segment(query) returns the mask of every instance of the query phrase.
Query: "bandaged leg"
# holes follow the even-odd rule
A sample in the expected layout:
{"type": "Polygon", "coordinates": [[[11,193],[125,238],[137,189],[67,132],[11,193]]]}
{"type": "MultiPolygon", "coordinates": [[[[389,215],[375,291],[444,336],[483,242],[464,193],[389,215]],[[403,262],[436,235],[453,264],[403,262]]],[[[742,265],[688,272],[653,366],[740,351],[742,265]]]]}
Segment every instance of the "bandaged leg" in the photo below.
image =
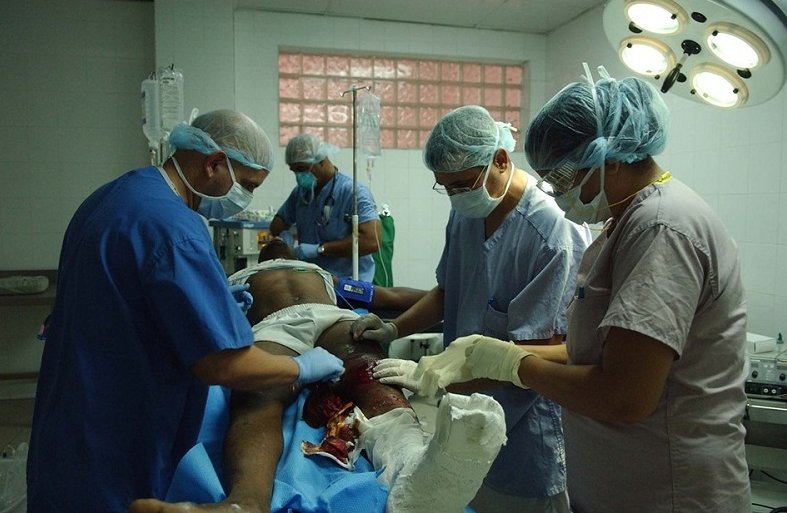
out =
{"type": "Polygon", "coordinates": [[[407,513],[424,511],[427,504],[427,511],[438,513],[459,513],[473,498],[506,438],[504,416],[501,406],[491,397],[479,394],[468,396],[447,394],[442,400],[438,411],[435,434],[428,442],[412,410],[400,408],[361,422],[359,444],[368,453],[376,469],[385,467],[380,479],[390,487],[386,513],[407,513]]]}

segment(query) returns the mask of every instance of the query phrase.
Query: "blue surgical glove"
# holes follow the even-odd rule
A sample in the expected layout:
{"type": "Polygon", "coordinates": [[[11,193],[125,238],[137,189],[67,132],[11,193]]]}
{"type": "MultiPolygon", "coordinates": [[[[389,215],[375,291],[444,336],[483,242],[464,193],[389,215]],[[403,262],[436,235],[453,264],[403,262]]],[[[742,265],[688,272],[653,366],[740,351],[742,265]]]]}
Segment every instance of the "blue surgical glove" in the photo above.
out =
{"type": "Polygon", "coordinates": [[[229,286],[230,292],[240,308],[244,314],[248,311],[253,302],[253,297],[248,291],[250,287],[248,283],[244,284],[234,285],[229,286]]]}
{"type": "Polygon", "coordinates": [[[344,371],[343,361],[319,346],[293,358],[298,366],[299,370],[299,374],[296,383],[300,385],[312,383],[320,381],[337,379],[344,371]]]}
{"type": "Polygon", "coordinates": [[[278,236],[280,238],[285,242],[292,248],[295,244],[295,240],[292,234],[289,230],[285,230],[281,232],[280,232],[278,236]]]}
{"type": "Polygon", "coordinates": [[[318,256],[318,252],[319,244],[315,244],[301,243],[295,248],[296,256],[301,260],[305,260],[314,259],[318,256]]]}

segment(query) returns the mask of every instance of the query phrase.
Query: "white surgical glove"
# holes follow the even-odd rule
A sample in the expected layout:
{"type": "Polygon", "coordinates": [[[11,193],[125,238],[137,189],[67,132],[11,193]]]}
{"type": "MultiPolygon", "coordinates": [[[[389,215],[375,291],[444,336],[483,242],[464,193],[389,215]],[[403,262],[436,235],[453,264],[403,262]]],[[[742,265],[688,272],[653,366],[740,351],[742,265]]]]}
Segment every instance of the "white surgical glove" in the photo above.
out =
{"type": "Polygon", "coordinates": [[[433,356],[425,356],[420,359],[413,374],[413,378],[418,381],[419,395],[433,397],[445,390],[450,384],[472,380],[473,377],[465,363],[465,345],[454,340],[443,352],[433,356]]]}
{"type": "Polygon", "coordinates": [[[418,364],[415,361],[393,358],[386,358],[378,361],[373,368],[373,377],[383,384],[396,386],[405,388],[417,394],[420,388],[418,380],[414,379],[413,374],[418,364]]]}
{"type": "Polygon", "coordinates": [[[369,313],[361,316],[354,321],[351,326],[351,331],[352,335],[355,340],[365,339],[379,342],[383,344],[389,343],[398,337],[398,330],[395,324],[391,322],[384,322],[376,314],[369,313]]]}
{"type": "Polygon", "coordinates": [[[529,388],[522,382],[518,372],[521,360],[529,356],[536,356],[512,342],[480,335],[469,335],[455,340],[451,345],[461,343],[464,348],[466,359],[466,365],[473,378],[487,378],[500,381],[508,381],[521,388],[529,388]]]}

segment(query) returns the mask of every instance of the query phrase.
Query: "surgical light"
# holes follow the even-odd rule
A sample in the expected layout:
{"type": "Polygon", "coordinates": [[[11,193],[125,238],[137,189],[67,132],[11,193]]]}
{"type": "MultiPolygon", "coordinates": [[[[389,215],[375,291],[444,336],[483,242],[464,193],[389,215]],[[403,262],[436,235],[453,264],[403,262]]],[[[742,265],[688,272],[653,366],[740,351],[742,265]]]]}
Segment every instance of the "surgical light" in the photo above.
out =
{"type": "Polygon", "coordinates": [[[706,64],[706,65],[694,67],[690,80],[695,93],[707,102],[718,107],[733,108],[745,103],[748,94],[748,90],[741,79],[722,68],[714,65],[706,64]]]}
{"type": "Polygon", "coordinates": [[[737,68],[744,69],[752,69],[766,63],[769,59],[769,53],[766,44],[752,32],[732,24],[723,23],[711,26],[706,41],[711,51],[723,61],[737,68]]]}
{"type": "Polygon", "coordinates": [[[648,77],[662,93],[671,92],[692,100],[724,108],[733,108],[759,104],[775,96],[783,88],[787,74],[787,0],[609,0],[604,9],[604,30],[623,63],[636,73],[648,77]]]}
{"type": "Polygon", "coordinates": [[[648,1],[633,1],[628,3],[626,7],[626,15],[630,21],[639,27],[650,32],[661,34],[671,34],[677,32],[682,29],[688,18],[687,14],[679,5],[672,1],[668,0],[650,0],[648,1]]]}
{"type": "Polygon", "coordinates": [[[623,40],[619,53],[621,60],[630,68],[640,74],[651,76],[659,75],[664,73],[675,65],[675,59],[674,55],[668,46],[658,40],[641,37],[634,37],[623,40]]]}

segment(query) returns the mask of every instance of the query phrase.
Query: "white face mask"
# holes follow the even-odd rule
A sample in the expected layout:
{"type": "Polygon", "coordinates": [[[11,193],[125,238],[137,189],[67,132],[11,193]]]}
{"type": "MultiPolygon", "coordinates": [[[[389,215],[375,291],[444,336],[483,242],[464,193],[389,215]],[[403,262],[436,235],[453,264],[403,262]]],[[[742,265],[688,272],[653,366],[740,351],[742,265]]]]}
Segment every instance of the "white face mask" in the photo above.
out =
{"type": "Polygon", "coordinates": [[[605,176],[603,164],[600,168],[595,168],[589,171],[580,184],[570,189],[565,193],[560,196],[555,198],[556,203],[565,213],[565,217],[571,221],[578,224],[587,223],[592,224],[605,221],[611,217],[611,213],[604,188],[605,176]],[[582,188],[595,171],[595,169],[600,169],[600,192],[587,204],[582,202],[580,198],[582,188]]]}
{"type": "Polygon", "coordinates": [[[484,179],[480,187],[469,191],[449,196],[451,203],[453,209],[462,216],[470,218],[486,218],[500,203],[508,192],[514,173],[514,166],[510,164],[511,168],[510,175],[504,190],[500,196],[496,198],[492,198],[489,194],[486,188],[486,184],[493,162],[490,162],[484,173],[484,179]]]}
{"type": "Polygon", "coordinates": [[[176,159],[172,156],[173,163],[180,177],[184,182],[190,191],[201,198],[197,211],[207,219],[225,219],[234,215],[246,209],[253,199],[253,194],[241,186],[235,179],[235,175],[229,158],[227,158],[227,165],[232,183],[230,189],[223,196],[210,196],[196,191],[186,179],[176,159]]]}

